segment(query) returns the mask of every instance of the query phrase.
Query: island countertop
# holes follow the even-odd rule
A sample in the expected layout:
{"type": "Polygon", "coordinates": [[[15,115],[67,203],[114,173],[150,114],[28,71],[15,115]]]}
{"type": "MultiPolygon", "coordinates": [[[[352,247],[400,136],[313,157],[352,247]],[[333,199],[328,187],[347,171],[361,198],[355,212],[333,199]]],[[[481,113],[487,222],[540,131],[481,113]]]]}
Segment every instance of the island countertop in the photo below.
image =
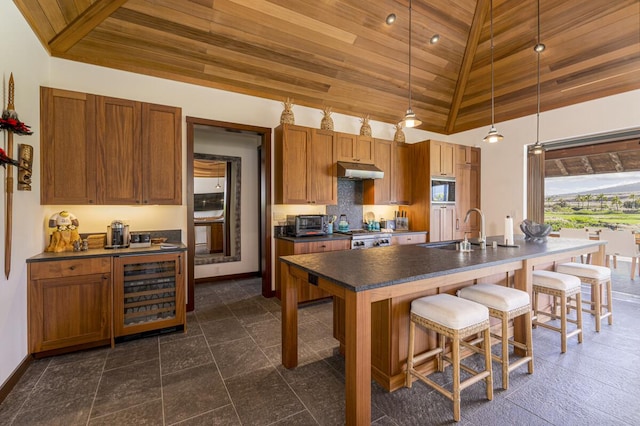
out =
{"type": "Polygon", "coordinates": [[[523,236],[517,237],[515,242],[518,247],[491,247],[492,241],[502,242],[501,235],[487,238],[487,249],[481,249],[477,246],[472,246],[473,252],[462,252],[435,247],[427,244],[393,246],[370,249],[295,255],[280,257],[281,261],[335,283],[352,291],[357,292],[465,271],[553,254],[559,254],[582,248],[591,248],[606,243],[595,240],[550,238],[545,242],[537,242],[525,241],[523,236]]]}

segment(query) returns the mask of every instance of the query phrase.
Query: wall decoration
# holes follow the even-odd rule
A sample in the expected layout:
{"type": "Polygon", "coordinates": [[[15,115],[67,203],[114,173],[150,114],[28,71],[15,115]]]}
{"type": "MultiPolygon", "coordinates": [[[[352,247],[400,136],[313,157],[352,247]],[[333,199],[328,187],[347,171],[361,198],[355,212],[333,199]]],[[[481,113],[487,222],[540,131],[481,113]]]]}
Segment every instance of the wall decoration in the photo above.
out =
{"type": "Polygon", "coordinates": [[[395,127],[394,141],[397,142],[403,143],[406,141],[404,132],[403,131],[403,126],[400,124],[396,124],[395,127]]]}
{"type": "Polygon", "coordinates": [[[25,191],[31,191],[32,164],[33,160],[33,147],[29,145],[23,144],[19,144],[18,167],[18,182],[17,189],[25,191]]]}
{"type": "Polygon", "coordinates": [[[3,149],[0,153],[0,163],[6,170],[6,206],[5,223],[6,227],[5,236],[5,275],[8,280],[11,266],[12,228],[13,183],[13,171],[12,167],[6,168],[6,164],[18,166],[18,162],[12,159],[13,155],[13,134],[22,135],[32,135],[30,127],[20,121],[14,105],[14,100],[15,96],[13,75],[11,72],[10,76],[8,90],[8,104],[6,109],[2,113],[0,120],[0,130],[7,130],[7,141],[6,154],[3,149]]]}
{"type": "Polygon", "coordinates": [[[292,110],[293,104],[293,99],[287,98],[283,103],[284,109],[281,115],[280,122],[282,124],[295,124],[295,120],[294,115],[292,110]]]}
{"type": "Polygon", "coordinates": [[[361,118],[362,125],[360,129],[360,135],[367,136],[372,136],[372,133],[371,128],[369,124],[369,114],[365,115],[361,118]]]}
{"type": "Polygon", "coordinates": [[[321,121],[321,126],[319,127],[323,130],[334,130],[334,125],[333,121],[331,117],[332,109],[331,107],[324,107],[322,111],[323,113],[323,117],[321,121]]]}

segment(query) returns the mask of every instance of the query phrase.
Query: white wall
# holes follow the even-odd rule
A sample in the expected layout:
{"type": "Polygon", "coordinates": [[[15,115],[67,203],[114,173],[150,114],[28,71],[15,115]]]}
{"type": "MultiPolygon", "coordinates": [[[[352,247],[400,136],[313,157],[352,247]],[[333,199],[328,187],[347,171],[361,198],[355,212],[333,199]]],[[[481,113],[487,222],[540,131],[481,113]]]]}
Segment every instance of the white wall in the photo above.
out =
{"type": "MultiPolygon", "coordinates": [[[[526,217],[526,146],[536,142],[536,116],[532,115],[518,119],[496,124],[497,129],[506,138],[498,144],[482,144],[482,138],[486,135],[489,126],[449,136],[451,140],[466,145],[480,145],[482,149],[482,169],[481,173],[482,185],[482,208],[486,217],[487,235],[503,234],[504,228],[504,216],[511,215],[514,219],[515,232],[520,234],[518,224],[526,217]]],[[[640,90],[629,92],[546,112],[540,114],[540,139],[541,143],[580,136],[640,127],[640,90]]]]}

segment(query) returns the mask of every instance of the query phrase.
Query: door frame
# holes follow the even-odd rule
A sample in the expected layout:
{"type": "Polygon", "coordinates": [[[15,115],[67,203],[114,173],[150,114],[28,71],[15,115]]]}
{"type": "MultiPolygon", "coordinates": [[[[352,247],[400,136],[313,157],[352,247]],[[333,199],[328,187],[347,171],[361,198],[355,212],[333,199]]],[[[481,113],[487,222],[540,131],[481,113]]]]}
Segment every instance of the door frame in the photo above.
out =
{"type": "Polygon", "coordinates": [[[195,243],[193,195],[194,191],[194,169],[193,165],[194,153],[194,126],[199,125],[222,128],[233,131],[243,131],[252,132],[261,137],[261,145],[259,163],[259,177],[260,181],[259,194],[260,215],[259,219],[260,239],[260,268],[262,283],[262,296],[267,297],[272,297],[276,294],[272,289],[271,277],[272,273],[272,251],[271,247],[272,235],[271,229],[272,203],[271,185],[272,177],[271,157],[272,147],[272,129],[268,128],[236,123],[225,122],[186,116],[187,130],[187,263],[188,276],[187,281],[187,311],[192,311],[196,308],[194,303],[195,289],[195,243]]]}

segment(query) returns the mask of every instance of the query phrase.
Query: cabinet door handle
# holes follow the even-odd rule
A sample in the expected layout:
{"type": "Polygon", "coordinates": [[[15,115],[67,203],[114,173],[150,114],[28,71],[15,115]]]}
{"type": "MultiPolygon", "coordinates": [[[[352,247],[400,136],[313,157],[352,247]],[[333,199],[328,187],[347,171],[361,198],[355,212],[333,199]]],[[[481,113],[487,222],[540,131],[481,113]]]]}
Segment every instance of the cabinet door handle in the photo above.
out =
{"type": "Polygon", "coordinates": [[[456,222],[456,230],[460,229],[459,228],[459,220],[457,217],[456,222]]]}
{"type": "Polygon", "coordinates": [[[182,274],[182,256],[180,255],[178,255],[178,274],[182,274]]]}
{"type": "Polygon", "coordinates": [[[75,271],[76,267],[77,266],[73,265],[68,268],[73,271],[74,269],[75,271]]]}
{"type": "Polygon", "coordinates": [[[321,245],[320,248],[325,248],[328,246],[325,245],[321,245]]]}

